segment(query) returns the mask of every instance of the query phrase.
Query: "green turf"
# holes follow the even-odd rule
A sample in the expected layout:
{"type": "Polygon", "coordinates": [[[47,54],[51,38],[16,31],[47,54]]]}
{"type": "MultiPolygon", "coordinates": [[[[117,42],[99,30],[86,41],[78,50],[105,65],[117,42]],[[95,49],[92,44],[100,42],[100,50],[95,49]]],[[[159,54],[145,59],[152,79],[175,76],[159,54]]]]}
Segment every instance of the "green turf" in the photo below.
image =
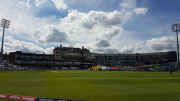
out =
{"type": "MultiPolygon", "coordinates": [[[[171,76],[169,72],[150,72],[152,73],[147,72],[113,71],[96,71],[74,70],[59,70],[58,73],[53,73],[50,71],[0,71],[0,94],[6,94],[27,96],[38,97],[56,98],[67,99],[86,100],[93,101],[150,101],[180,101],[180,72],[173,73],[171,76]]],[[[0,99],[0,101],[10,101],[5,99],[0,99]]]]}

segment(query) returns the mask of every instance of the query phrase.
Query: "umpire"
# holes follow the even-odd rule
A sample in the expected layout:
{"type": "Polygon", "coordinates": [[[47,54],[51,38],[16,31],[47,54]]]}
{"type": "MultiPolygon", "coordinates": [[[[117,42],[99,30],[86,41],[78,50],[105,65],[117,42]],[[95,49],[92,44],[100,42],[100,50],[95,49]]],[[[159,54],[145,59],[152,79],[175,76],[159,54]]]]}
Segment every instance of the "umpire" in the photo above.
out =
{"type": "Polygon", "coordinates": [[[170,73],[172,76],[172,69],[170,69],[170,73]]]}

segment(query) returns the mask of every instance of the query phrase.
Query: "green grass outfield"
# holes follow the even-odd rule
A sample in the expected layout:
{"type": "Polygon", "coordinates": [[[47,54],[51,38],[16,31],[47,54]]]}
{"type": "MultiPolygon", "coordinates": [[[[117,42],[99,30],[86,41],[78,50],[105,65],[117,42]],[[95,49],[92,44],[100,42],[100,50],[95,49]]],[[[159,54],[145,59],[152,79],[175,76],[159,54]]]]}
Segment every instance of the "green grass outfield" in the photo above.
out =
{"type": "MultiPolygon", "coordinates": [[[[55,71],[49,70],[51,71],[0,71],[0,94],[28,96],[37,97],[57,98],[66,99],[86,100],[93,101],[180,101],[180,72],[173,72],[173,76],[168,72],[150,72],[152,73],[147,72],[125,71],[96,71],[74,70],[63,70],[55,71]]],[[[0,99],[0,101],[11,101],[13,100],[0,99]]]]}

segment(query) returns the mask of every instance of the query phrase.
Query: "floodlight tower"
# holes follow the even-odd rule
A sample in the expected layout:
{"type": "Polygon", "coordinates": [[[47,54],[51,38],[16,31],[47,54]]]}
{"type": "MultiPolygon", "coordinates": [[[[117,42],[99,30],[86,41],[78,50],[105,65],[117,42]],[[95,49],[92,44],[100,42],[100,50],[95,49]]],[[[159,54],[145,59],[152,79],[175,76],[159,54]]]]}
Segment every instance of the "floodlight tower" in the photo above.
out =
{"type": "Polygon", "coordinates": [[[178,31],[180,31],[180,23],[176,23],[178,24],[173,24],[171,25],[172,31],[172,32],[176,32],[177,40],[177,49],[178,59],[177,63],[178,61],[177,65],[179,69],[179,49],[178,36],[178,31]]]}
{"type": "Polygon", "coordinates": [[[9,28],[10,24],[10,20],[4,19],[2,19],[1,22],[1,27],[3,27],[3,31],[2,40],[1,53],[1,60],[3,60],[2,56],[3,52],[3,46],[4,38],[4,34],[5,28],[9,28]]]}

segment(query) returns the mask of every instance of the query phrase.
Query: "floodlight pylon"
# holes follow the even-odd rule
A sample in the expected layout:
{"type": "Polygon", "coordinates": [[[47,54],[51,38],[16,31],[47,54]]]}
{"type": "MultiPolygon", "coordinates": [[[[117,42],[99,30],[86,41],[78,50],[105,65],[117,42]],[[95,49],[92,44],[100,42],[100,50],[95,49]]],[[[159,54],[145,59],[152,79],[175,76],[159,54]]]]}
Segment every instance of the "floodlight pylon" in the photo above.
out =
{"type": "Polygon", "coordinates": [[[1,60],[3,60],[3,56],[2,58],[3,52],[3,48],[4,38],[4,34],[5,28],[9,28],[10,24],[10,20],[4,19],[2,19],[1,22],[1,27],[3,27],[3,32],[2,39],[1,52],[1,60]]]}
{"type": "Polygon", "coordinates": [[[177,40],[177,50],[178,58],[177,56],[178,60],[177,58],[178,62],[177,60],[177,66],[179,69],[179,48],[178,35],[178,31],[180,31],[180,23],[176,23],[178,24],[172,24],[171,26],[172,32],[176,32],[177,40]]]}

